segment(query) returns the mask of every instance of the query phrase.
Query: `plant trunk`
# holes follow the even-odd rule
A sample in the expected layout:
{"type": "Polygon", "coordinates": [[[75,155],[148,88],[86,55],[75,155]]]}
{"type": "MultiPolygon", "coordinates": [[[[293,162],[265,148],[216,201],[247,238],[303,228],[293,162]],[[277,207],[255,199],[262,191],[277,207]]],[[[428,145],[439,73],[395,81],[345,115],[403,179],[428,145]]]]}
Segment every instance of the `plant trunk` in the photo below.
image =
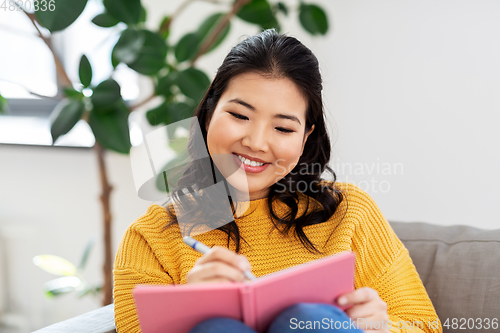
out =
{"type": "Polygon", "coordinates": [[[112,278],[112,267],[113,263],[112,252],[112,246],[111,227],[112,217],[110,209],[110,195],[112,188],[108,181],[105,162],[105,150],[96,142],[94,147],[96,151],[98,159],[99,170],[102,194],[101,192],[100,199],[102,204],[104,237],[104,263],[103,270],[104,274],[103,293],[102,305],[104,306],[113,303],[112,292],[113,283],[112,278]]]}

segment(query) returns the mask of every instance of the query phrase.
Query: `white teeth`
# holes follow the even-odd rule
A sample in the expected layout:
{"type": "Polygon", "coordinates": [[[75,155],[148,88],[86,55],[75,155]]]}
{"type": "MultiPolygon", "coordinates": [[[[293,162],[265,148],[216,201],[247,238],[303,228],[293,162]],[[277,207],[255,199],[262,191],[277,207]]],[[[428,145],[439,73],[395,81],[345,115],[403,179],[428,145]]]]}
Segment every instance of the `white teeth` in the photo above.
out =
{"type": "Polygon", "coordinates": [[[264,165],[264,163],[260,163],[255,161],[252,161],[243,157],[239,155],[237,155],[240,160],[246,165],[251,166],[260,166],[264,165]]]}

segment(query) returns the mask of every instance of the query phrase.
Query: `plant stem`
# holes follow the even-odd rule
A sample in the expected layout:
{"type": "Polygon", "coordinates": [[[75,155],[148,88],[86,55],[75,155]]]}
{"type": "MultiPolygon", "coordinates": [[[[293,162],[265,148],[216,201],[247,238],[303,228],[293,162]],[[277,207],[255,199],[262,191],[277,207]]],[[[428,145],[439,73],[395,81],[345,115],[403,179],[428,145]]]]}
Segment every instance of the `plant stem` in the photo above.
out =
{"type": "MultiPolygon", "coordinates": [[[[160,27],[159,31],[160,33],[168,31],[173,20],[175,18],[185,9],[188,5],[196,0],[185,0],[176,10],[164,24],[160,27]]],[[[197,1],[202,1],[211,3],[216,4],[224,4],[224,2],[217,0],[199,0],[197,1]]]]}
{"type": "Polygon", "coordinates": [[[26,90],[28,93],[37,97],[45,99],[60,100],[57,96],[53,97],[46,96],[44,95],[38,94],[30,90],[29,88],[22,84],[11,80],[3,79],[2,77],[2,81],[11,83],[19,86],[26,90]]]}
{"type": "MultiPolygon", "coordinates": [[[[110,195],[112,188],[108,181],[106,173],[106,166],[104,157],[105,151],[96,140],[95,147],[96,153],[97,153],[102,192],[100,198],[102,204],[104,221],[104,264],[103,268],[104,278],[104,284],[103,289],[104,293],[102,301],[102,305],[107,305],[112,303],[112,268],[113,262],[111,236],[111,229],[112,217],[110,209],[110,195]]],[[[54,57],[58,79],[61,80],[62,85],[72,87],[72,84],[62,64],[51,46],[50,39],[44,37],[36,24],[36,16],[25,11],[20,7],[28,17],[29,17],[36,29],[40,38],[45,42],[54,57]]]]}
{"type": "Polygon", "coordinates": [[[160,32],[164,32],[169,30],[171,23],[173,20],[175,18],[191,3],[195,0],[185,0],[176,10],[165,23],[160,28],[160,32]]]}
{"type": "Polygon", "coordinates": [[[97,141],[94,147],[97,153],[101,186],[102,191],[100,198],[103,207],[104,229],[104,238],[105,254],[103,270],[104,276],[104,284],[103,289],[104,293],[102,303],[102,305],[107,305],[113,303],[112,294],[112,266],[113,260],[112,256],[111,235],[111,225],[112,217],[110,209],[110,195],[112,188],[108,181],[105,162],[105,151],[97,141]]]}
{"type": "Polygon", "coordinates": [[[144,105],[156,97],[158,95],[153,94],[149,96],[149,97],[138,103],[130,107],[129,108],[131,112],[144,105]]]}
{"type": "Polygon", "coordinates": [[[205,41],[198,50],[198,51],[194,57],[191,61],[191,66],[195,63],[199,57],[207,52],[217,39],[231,19],[238,13],[242,6],[251,1],[249,0],[239,0],[234,3],[232,8],[218,23],[212,31],[205,41]]]}
{"type": "Polygon", "coordinates": [[[56,68],[57,76],[61,81],[61,86],[68,86],[72,87],[72,84],[60,60],[57,56],[51,44],[50,36],[49,38],[44,37],[38,27],[36,23],[37,22],[36,17],[34,14],[27,13],[22,7],[19,7],[28,17],[31,21],[33,25],[36,29],[38,33],[38,35],[44,42],[50,50],[53,56],[55,62],[56,68]]]}

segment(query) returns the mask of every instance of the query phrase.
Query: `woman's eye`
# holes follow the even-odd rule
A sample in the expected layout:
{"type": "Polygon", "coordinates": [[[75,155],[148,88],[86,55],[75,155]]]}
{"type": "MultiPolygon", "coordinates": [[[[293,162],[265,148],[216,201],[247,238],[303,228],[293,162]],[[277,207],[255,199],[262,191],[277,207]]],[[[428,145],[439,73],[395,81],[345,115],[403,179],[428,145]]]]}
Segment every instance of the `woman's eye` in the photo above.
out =
{"type": "Polygon", "coordinates": [[[277,127],[279,128],[275,128],[279,131],[285,133],[291,133],[295,131],[283,128],[277,127]]]}
{"type": "MultiPolygon", "coordinates": [[[[235,118],[241,120],[248,120],[248,118],[247,117],[236,113],[230,112],[229,113],[235,118]]],[[[276,128],[276,129],[281,132],[284,133],[290,133],[295,132],[294,130],[290,130],[285,128],[279,127],[276,128]]]]}
{"type": "Polygon", "coordinates": [[[248,118],[239,114],[233,113],[234,112],[229,112],[232,116],[238,119],[244,120],[248,120],[248,118]]]}

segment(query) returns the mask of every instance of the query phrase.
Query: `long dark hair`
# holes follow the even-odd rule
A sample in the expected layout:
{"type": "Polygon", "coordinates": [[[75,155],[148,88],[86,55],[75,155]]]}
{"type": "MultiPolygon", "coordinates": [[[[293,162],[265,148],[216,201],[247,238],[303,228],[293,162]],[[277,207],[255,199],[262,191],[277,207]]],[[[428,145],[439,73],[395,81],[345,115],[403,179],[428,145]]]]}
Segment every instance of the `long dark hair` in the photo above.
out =
{"type": "MultiPolygon", "coordinates": [[[[218,102],[232,78],[243,73],[254,72],[270,77],[287,78],[294,82],[307,99],[308,105],[306,113],[305,134],[309,131],[314,123],[314,129],[306,141],[303,153],[294,169],[287,175],[271,186],[267,199],[267,203],[274,226],[285,235],[294,227],[294,234],[310,252],[321,253],[308,238],[303,229],[306,226],[328,221],[335,212],[344,198],[341,191],[335,188],[336,174],[328,165],[331,151],[329,135],[326,128],[322,97],[322,80],[317,59],[311,51],[295,38],[278,33],[273,29],[268,29],[257,35],[249,37],[233,47],[224,60],[195,113],[198,124],[191,123],[191,134],[198,132],[192,130],[195,124],[201,129],[201,135],[191,135],[189,139],[188,151],[192,159],[179,180],[177,188],[188,188],[196,183],[207,186],[215,183],[210,165],[218,172],[210,157],[210,163],[200,163],[202,157],[194,147],[206,144],[208,126],[218,102]],[[289,213],[282,217],[276,215],[272,202],[279,200],[289,207],[289,213]],[[304,215],[297,216],[299,209],[299,193],[304,194],[307,203],[304,215]],[[325,170],[333,175],[333,182],[322,182],[321,175],[325,170]],[[307,213],[314,200],[318,203],[313,206],[312,212],[307,213]]],[[[234,220],[216,229],[224,231],[228,237],[228,248],[231,239],[236,243],[236,253],[240,248],[240,236],[238,227],[234,220]]],[[[167,227],[177,222],[171,207],[167,204],[167,210],[172,219],[167,227]]],[[[179,200],[179,190],[175,190],[171,198],[173,200],[179,200]]],[[[210,213],[217,219],[217,211],[204,210],[204,214],[210,213]]],[[[203,222],[198,213],[199,223],[203,222]]]]}

